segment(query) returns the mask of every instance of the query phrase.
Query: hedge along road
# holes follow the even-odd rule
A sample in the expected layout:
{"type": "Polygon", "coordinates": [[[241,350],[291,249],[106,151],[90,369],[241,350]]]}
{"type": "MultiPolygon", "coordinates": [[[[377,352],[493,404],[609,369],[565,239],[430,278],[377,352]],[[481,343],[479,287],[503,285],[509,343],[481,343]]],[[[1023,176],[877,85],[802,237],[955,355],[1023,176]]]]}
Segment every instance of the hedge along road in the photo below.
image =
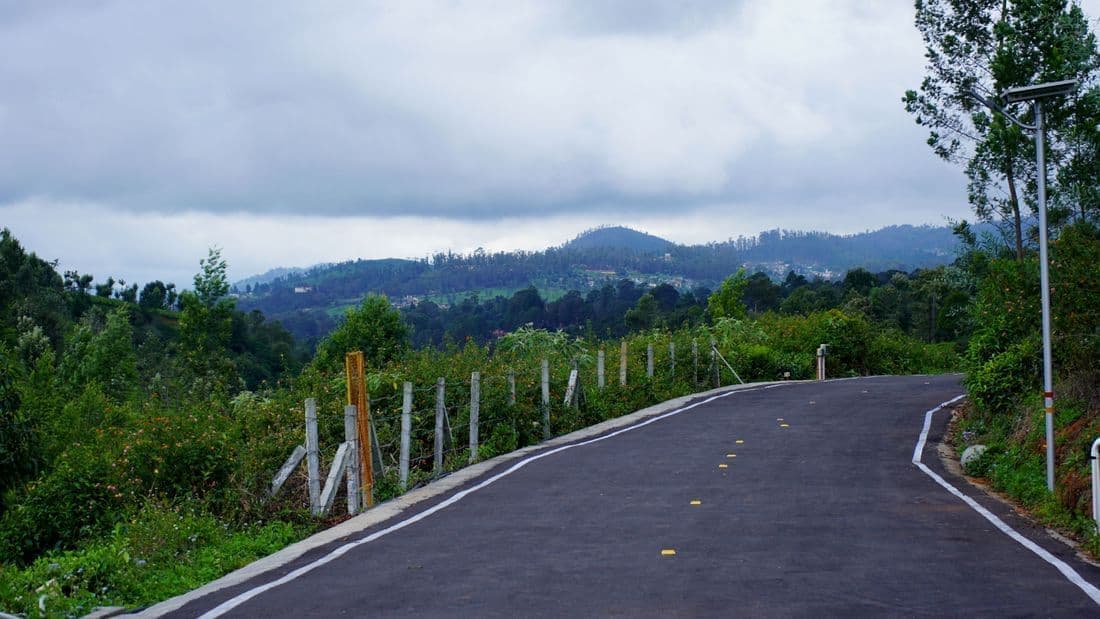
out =
{"type": "Polygon", "coordinates": [[[1098,616],[1100,570],[1076,559],[1070,549],[944,470],[935,452],[949,413],[925,414],[963,392],[956,376],[868,378],[742,389],[707,398],[601,436],[535,450],[522,459],[504,463],[393,518],[314,549],[287,564],[182,605],[171,616],[377,616],[381,617],[644,616],[1098,616]]]}

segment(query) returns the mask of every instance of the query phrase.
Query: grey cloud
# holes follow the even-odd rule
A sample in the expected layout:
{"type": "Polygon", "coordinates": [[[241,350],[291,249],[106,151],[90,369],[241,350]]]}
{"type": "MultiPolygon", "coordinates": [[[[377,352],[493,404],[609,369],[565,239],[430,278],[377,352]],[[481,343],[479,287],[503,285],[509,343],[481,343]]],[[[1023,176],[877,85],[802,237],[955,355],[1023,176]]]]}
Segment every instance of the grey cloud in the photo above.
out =
{"type": "Polygon", "coordinates": [[[310,4],[194,2],[184,5],[123,1],[46,5],[0,12],[0,54],[17,61],[0,64],[0,204],[33,198],[97,203],[135,211],[207,211],[332,215],[416,215],[476,218],[590,211],[595,205],[624,212],[653,212],[719,202],[791,203],[825,194],[868,195],[947,178],[911,131],[882,131],[870,120],[890,113],[891,123],[908,123],[896,101],[904,84],[874,82],[894,68],[889,63],[919,47],[879,51],[882,58],[858,56],[845,37],[866,36],[876,28],[911,38],[910,9],[869,9],[860,1],[808,2],[805,7],[733,2],[623,2],[467,4],[439,3],[357,3],[310,4]],[[859,92],[829,92],[822,69],[869,75],[859,92]],[[825,16],[851,32],[822,29],[815,16],[825,16]]]}

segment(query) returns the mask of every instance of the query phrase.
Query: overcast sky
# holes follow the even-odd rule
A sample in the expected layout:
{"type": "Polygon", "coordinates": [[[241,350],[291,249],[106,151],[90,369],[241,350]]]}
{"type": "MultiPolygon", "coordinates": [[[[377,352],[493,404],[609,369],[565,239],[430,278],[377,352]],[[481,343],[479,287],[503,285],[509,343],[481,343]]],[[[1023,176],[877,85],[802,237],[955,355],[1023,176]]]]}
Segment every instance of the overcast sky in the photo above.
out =
{"type": "MultiPolygon", "coordinates": [[[[896,223],[935,223],[968,215],[962,172],[936,159],[899,101],[904,90],[920,85],[924,54],[909,0],[680,1],[616,0],[462,2],[93,1],[0,2],[0,222],[40,256],[104,279],[108,274],[138,283],[160,278],[187,286],[210,245],[222,247],[234,280],[272,268],[365,257],[420,257],[437,250],[540,249],[600,224],[629,225],[682,243],[707,242],[778,227],[850,233],[896,223]]],[[[1100,13],[1100,0],[1081,2],[1093,19],[1100,13]]]]}

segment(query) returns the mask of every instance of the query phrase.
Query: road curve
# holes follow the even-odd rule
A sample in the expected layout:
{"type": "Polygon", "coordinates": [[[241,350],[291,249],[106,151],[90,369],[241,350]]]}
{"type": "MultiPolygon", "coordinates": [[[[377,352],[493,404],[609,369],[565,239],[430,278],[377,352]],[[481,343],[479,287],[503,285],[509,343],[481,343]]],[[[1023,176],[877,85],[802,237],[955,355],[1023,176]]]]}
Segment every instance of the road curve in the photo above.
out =
{"type": "Polygon", "coordinates": [[[287,565],[189,602],[168,616],[300,617],[304,616],[481,617],[980,616],[1099,616],[1100,608],[1087,591],[1100,581],[1100,569],[1077,560],[1069,549],[945,471],[934,451],[946,424],[947,412],[933,415],[921,469],[912,461],[927,411],[962,393],[957,376],[913,376],[796,383],[734,391],[596,438],[536,451],[520,461],[502,464],[459,488],[349,537],[310,551],[287,565]],[[991,513],[992,521],[932,477],[936,475],[991,513]],[[1022,538],[1013,539],[996,525],[997,518],[1022,538]]]}

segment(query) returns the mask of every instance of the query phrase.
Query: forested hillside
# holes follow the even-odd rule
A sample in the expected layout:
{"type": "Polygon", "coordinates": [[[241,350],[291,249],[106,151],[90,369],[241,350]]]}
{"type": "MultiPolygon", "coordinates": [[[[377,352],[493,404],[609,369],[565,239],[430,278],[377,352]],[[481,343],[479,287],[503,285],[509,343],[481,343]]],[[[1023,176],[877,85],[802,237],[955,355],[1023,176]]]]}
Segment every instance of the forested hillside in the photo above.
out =
{"type": "MultiPolygon", "coordinates": [[[[484,301],[500,295],[506,299],[519,290],[534,286],[547,301],[575,291],[584,297],[596,291],[606,298],[606,286],[620,287],[624,278],[640,285],[670,284],[682,294],[697,289],[712,289],[725,277],[743,266],[750,272],[760,271],[778,280],[792,271],[797,275],[835,279],[851,268],[862,267],[874,271],[899,270],[904,272],[945,264],[953,260],[958,243],[948,227],[893,226],[873,232],[844,236],[816,232],[768,231],[754,238],[741,238],[695,246],[677,245],[651,235],[616,226],[591,230],[564,245],[539,252],[475,252],[467,256],[443,251],[423,260],[364,260],[316,267],[303,272],[288,274],[264,283],[238,283],[241,309],[259,309],[270,318],[279,320],[301,340],[314,340],[331,331],[342,312],[358,303],[366,294],[384,294],[401,307],[429,300],[438,307],[457,305],[474,292],[484,301]]],[[[570,318],[551,317],[540,324],[563,326],[570,318]]]]}

